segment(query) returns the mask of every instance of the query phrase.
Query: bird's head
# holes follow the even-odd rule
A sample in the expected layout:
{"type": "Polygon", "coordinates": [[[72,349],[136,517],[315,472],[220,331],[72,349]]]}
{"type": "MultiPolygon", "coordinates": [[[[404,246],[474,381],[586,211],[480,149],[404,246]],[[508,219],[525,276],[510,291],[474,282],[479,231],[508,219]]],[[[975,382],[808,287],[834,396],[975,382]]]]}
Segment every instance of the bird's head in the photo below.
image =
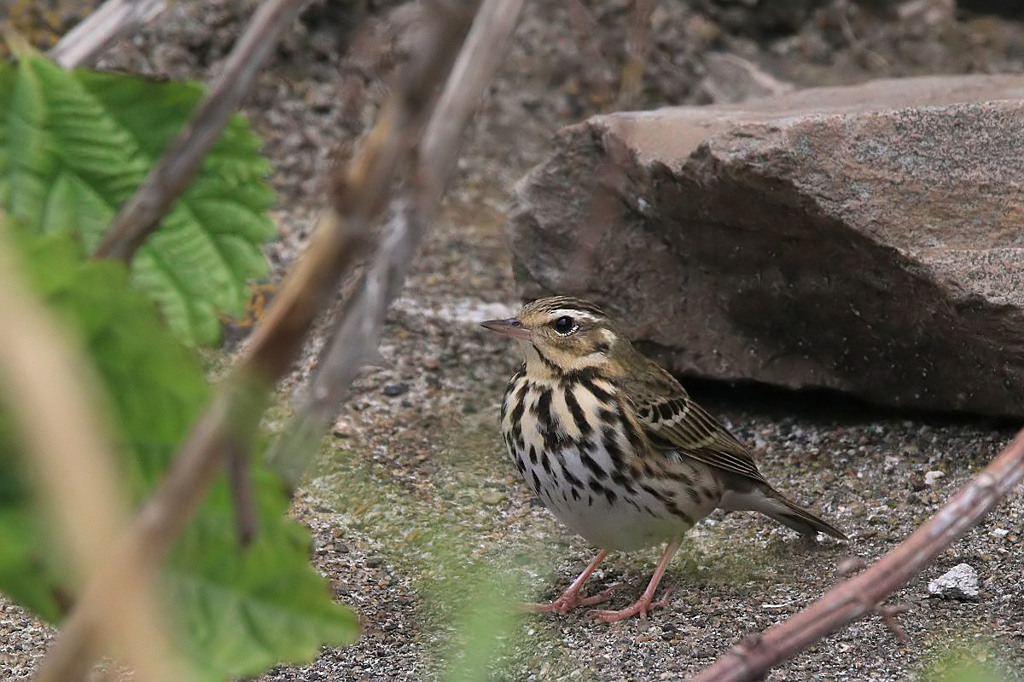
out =
{"type": "Polygon", "coordinates": [[[517,339],[523,349],[529,371],[563,375],[571,372],[592,368],[606,374],[617,374],[616,367],[633,352],[630,342],[614,322],[599,307],[579,299],[559,296],[539,299],[525,305],[518,317],[486,321],[481,324],[489,330],[517,339]]]}

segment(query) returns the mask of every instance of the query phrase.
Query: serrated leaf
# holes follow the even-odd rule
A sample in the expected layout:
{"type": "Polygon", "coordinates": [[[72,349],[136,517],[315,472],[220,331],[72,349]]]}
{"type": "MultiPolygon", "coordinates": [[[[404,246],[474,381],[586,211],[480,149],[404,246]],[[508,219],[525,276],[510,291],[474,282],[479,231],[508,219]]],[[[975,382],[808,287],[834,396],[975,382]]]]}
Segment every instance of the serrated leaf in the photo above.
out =
{"type": "MultiPolygon", "coordinates": [[[[309,541],[306,531],[286,516],[289,500],[278,480],[261,467],[253,467],[253,491],[261,529],[254,545],[242,550],[235,541],[234,510],[225,480],[218,480],[168,561],[162,593],[195,678],[212,680],[254,674],[278,662],[296,662],[312,658],[321,646],[349,643],[359,631],[353,613],[331,600],[326,583],[308,563],[309,541]]],[[[80,248],[65,235],[38,235],[29,230],[18,241],[27,278],[89,350],[109,394],[123,446],[123,472],[136,500],[141,500],[168,467],[172,455],[210,395],[203,374],[194,354],[174,341],[145,297],[128,285],[128,271],[119,263],[84,260],[80,248]]],[[[29,497],[29,491],[18,471],[15,442],[0,412],[0,538],[0,588],[46,618],[56,620],[72,589],[29,497]]]]}
{"type": "MultiPolygon", "coordinates": [[[[125,75],[79,70],[69,73],[42,58],[24,58],[17,65],[0,64],[0,206],[14,216],[44,231],[74,234],[88,252],[95,249],[120,206],[132,195],[151,167],[189,119],[203,91],[192,83],[157,83],[125,75]]],[[[235,116],[203,163],[200,173],[133,260],[133,282],[158,303],[171,329],[188,344],[215,344],[221,334],[218,313],[237,318],[247,301],[246,281],[264,276],[268,267],[260,245],[275,236],[275,227],[264,212],[273,204],[273,193],[263,179],[269,172],[269,163],[259,155],[259,144],[242,116],[235,116]]]]}
{"type": "Polygon", "coordinates": [[[117,262],[84,260],[79,248],[64,234],[22,239],[22,246],[27,273],[37,291],[47,299],[61,318],[81,335],[107,387],[115,408],[115,421],[134,456],[125,455],[125,463],[136,470],[131,474],[139,478],[134,490],[138,496],[167,467],[171,454],[207,400],[209,393],[200,365],[194,355],[169,336],[150,303],[128,284],[125,268],[117,262]]]}
{"type": "MultiPolygon", "coordinates": [[[[358,624],[352,611],[331,604],[324,581],[309,565],[310,541],[306,530],[286,516],[287,504],[285,496],[262,495],[259,510],[260,530],[255,543],[241,551],[234,542],[234,519],[226,485],[213,490],[204,508],[204,524],[191,527],[164,576],[178,606],[179,628],[188,634],[188,658],[196,667],[195,674],[207,680],[253,675],[273,665],[313,660],[322,643],[349,644],[358,634],[358,624]],[[194,559],[182,567],[180,561],[188,556],[194,559]],[[202,556],[202,564],[196,565],[194,558],[202,556]]],[[[265,490],[279,485],[278,479],[264,470],[256,471],[255,487],[265,490]]]]}

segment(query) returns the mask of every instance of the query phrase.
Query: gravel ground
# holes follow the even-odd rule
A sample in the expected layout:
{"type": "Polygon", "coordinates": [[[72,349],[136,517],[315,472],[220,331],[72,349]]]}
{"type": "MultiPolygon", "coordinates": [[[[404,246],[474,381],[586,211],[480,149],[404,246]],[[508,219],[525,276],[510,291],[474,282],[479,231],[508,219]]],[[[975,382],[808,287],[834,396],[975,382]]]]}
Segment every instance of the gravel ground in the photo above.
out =
{"type": "MultiPolygon", "coordinates": [[[[274,669],[259,680],[416,680],[442,677],[454,622],[471,606],[483,572],[506,577],[509,594],[553,598],[588,561],[593,550],[558,526],[516,481],[498,443],[497,408],[505,382],[519,361],[514,348],[478,328],[478,321],[514,312],[517,303],[500,225],[512,184],[541,156],[552,131],[600,110],[706,102],[711,94],[701,61],[710,50],[741,56],[795,86],[857,82],[871,77],[946,72],[1024,72],[1024,32],[1019,11],[1000,16],[945,13],[942,2],[915,3],[927,12],[903,16],[883,3],[793,1],[774,14],[756,8],[772,3],[662,2],[653,12],[641,88],[618,88],[628,53],[629,2],[619,0],[593,3],[602,30],[575,48],[587,17],[570,17],[559,1],[530,4],[509,58],[472,131],[456,184],[388,321],[379,364],[361,378],[292,509],[314,534],[314,563],[330,580],[338,598],[359,612],[364,634],[352,648],[326,650],[308,667],[274,669]]],[[[899,543],[988,461],[1012,437],[1012,425],[873,410],[834,396],[803,395],[702,383],[688,386],[751,447],[766,478],[849,533],[851,542],[807,546],[789,531],[757,515],[717,512],[691,532],[664,581],[676,587],[666,607],[647,620],[598,625],[581,614],[514,619],[490,667],[495,680],[681,680],[702,668],[746,634],[766,628],[804,607],[836,581],[836,566],[848,555],[873,561],[899,543]]],[[[769,680],[936,679],[961,650],[1008,680],[1024,677],[1024,492],[1020,487],[993,514],[888,602],[910,607],[899,619],[909,638],[904,645],[874,616],[826,639],[771,673],[769,680]],[[927,583],[961,562],[976,569],[981,584],[977,602],[929,598],[927,583]]],[[[247,109],[275,164],[282,238],[270,251],[276,265],[287,263],[304,240],[317,208],[318,177],[332,160],[326,150],[346,148],[368,124],[385,89],[379,84],[401,51],[390,36],[387,3],[369,3],[375,20],[351,40],[353,54],[343,60],[335,28],[340,20],[323,8],[292,30],[247,109]]],[[[104,66],[160,75],[205,77],[224,57],[250,4],[244,0],[204,0],[177,4],[139,37],[112,50],[104,66]]],[[[26,680],[43,654],[53,631],[0,598],[0,677],[26,680]]],[[[611,606],[623,607],[644,588],[659,550],[612,556],[594,576],[593,587],[622,583],[611,606]]]]}

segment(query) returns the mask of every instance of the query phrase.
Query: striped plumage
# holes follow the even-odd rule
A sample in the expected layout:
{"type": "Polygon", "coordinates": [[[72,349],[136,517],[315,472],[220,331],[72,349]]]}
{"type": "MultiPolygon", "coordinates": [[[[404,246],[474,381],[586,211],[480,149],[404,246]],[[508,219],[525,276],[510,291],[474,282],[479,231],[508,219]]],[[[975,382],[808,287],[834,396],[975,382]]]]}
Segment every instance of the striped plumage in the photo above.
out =
{"type": "Polygon", "coordinates": [[[615,620],[637,614],[644,616],[652,606],[656,586],[686,530],[717,507],[759,511],[809,536],[821,532],[844,539],[842,532],[777,493],[761,475],[748,451],[718,422],[692,400],[682,386],[670,374],[635,350],[615,322],[592,304],[573,298],[552,296],[526,305],[517,319],[486,321],[483,326],[517,339],[526,355],[523,367],[511,378],[502,404],[501,424],[504,441],[514,464],[536,495],[559,520],[602,550],[570,588],[555,602],[537,608],[563,612],[573,607],[602,600],[606,595],[580,598],[582,584],[610,550],[633,550],[667,541],[667,548],[644,595],[632,606],[621,611],[596,611],[598,618],[615,620]]]}

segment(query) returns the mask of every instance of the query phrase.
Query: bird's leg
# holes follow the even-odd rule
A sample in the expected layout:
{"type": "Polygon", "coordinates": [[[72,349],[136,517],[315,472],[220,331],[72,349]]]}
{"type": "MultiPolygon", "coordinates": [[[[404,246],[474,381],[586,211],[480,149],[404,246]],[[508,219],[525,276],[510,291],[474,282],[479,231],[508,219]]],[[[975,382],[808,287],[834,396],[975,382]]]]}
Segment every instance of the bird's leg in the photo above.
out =
{"type": "Polygon", "coordinates": [[[603,622],[614,622],[638,615],[644,620],[649,611],[656,607],[665,606],[669,591],[658,602],[652,599],[670,561],[681,545],[681,538],[668,543],[657,565],[654,573],[646,589],[639,599],[633,605],[621,610],[593,610],[588,613],[603,622]]]}
{"type": "Polygon", "coordinates": [[[524,609],[531,612],[554,612],[560,614],[564,614],[573,608],[601,603],[608,600],[615,587],[611,587],[596,595],[581,598],[579,595],[586,581],[608,554],[608,550],[601,550],[598,554],[572,583],[561,596],[552,602],[541,604],[525,604],[524,609]]]}

